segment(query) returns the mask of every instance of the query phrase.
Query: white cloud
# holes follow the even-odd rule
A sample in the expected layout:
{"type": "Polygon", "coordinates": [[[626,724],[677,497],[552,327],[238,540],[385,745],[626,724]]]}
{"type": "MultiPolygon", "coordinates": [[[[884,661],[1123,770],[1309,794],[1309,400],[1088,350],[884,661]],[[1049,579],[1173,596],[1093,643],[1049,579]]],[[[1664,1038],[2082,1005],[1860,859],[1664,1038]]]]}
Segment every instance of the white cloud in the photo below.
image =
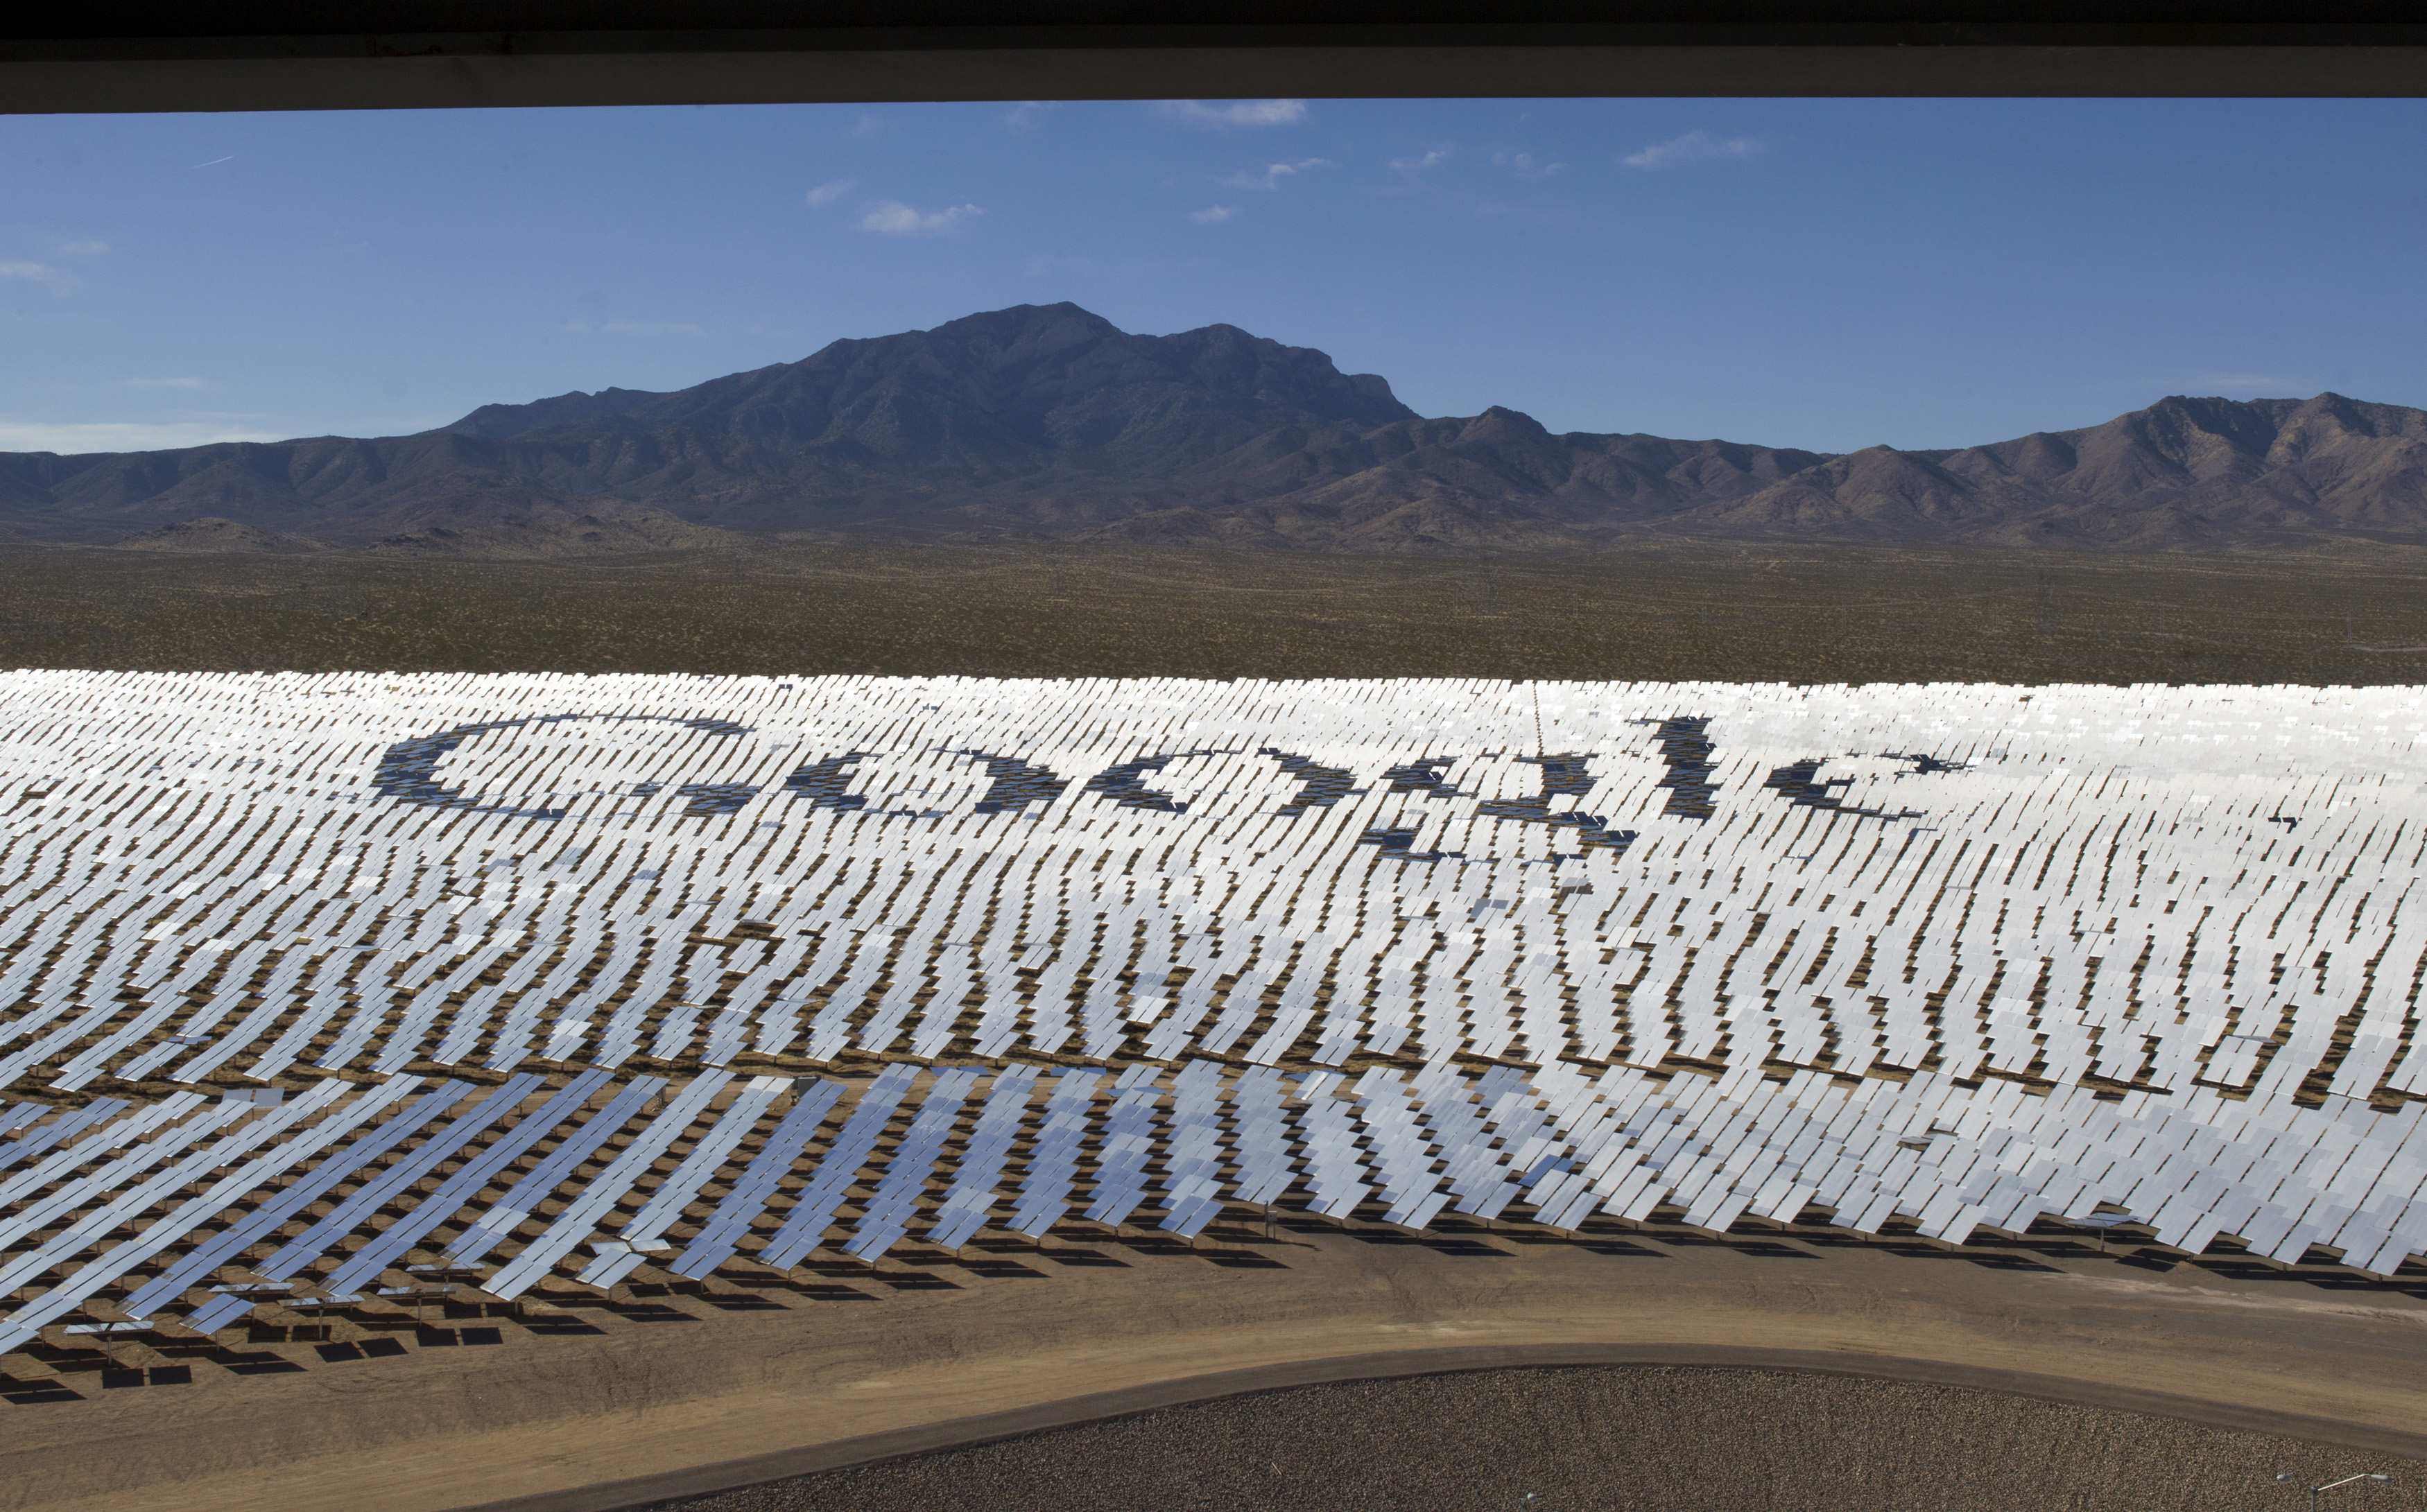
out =
{"type": "Polygon", "coordinates": [[[0,451],[47,451],[64,454],[164,449],[233,442],[268,442],[286,438],[282,435],[216,420],[149,423],[106,422],[47,423],[0,415],[0,451]]]}
{"type": "Polygon", "coordinates": [[[171,377],[167,378],[130,378],[121,381],[124,386],[139,389],[162,389],[190,391],[202,391],[212,386],[207,381],[193,377],[171,377]]]}
{"type": "Polygon", "coordinates": [[[871,111],[862,111],[856,117],[850,130],[850,135],[855,138],[864,138],[875,136],[883,130],[885,123],[882,117],[871,111]]]}
{"type": "Polygon", "coordinates": [[[1059,102],[1029,100],[1017,102],[1003,118],[1007,128],[1017,132],[1032,131],[1042,123],[1042,118],[1045,113],[1058,107],[1059,102]]]}
{"type": "Polygon", "coordinates": [[[831,204],[849,193],[856,187],[856,179],[845,177],[819,184],[806,191],[806,203],[812,208],[822,208],[831,204]]]}
{"type": "Polygon", "coordinates": [[[1224,204],[1214,204],[1188,213],[1188,219],[1202,224],[1213,224],[1224,222],[1233,219],[1236,213],[1235,207],[1224,204]]]}
{"type": "Polygon", "coordinates": [[[107,242],[96,239],[67,241],[57,249],[58,255],[65,256],[85,257],[106,255],[111,249],[107,242]]]}
{"type": "Polygon", "coordinates": [[[1404,174],[1411,175],[1423,172],[1437,167],[1451,155],[1451,149],[1444,147],[1428,150],[1419,156],[1391,160],[1388,166],[1392,171],[1404,174]]]}
{"type": "Polygon", "coordinates": [[[19,260],[15,261],[0,261],[0,279],[14,279],[35,284],[46,288],[56,296],[65,296],[78,286],[78,281],[69,272],[39,262],[19,260]]]}
{"type": "Polygon", "coordinates": [[[229,154],[188,166],[190,170],[213,167],[233,160],[236,154],[229,154]]]}
{"type": "Polygon", "coordinates": [[[1540,162],[1531,153],[1494,153],[1492,159],[1493,166],[1508,169],[1520,178],[1530,181],[1539,181],[1557,175],[1565,170],[1564,162],[1540,162]]]}
{"type": "Polygon", "coordinates": [[[1749,138],[1719,138],[1704,131],[1697,130],[1644,148],[1621,159],[1625,166],[1647,170],[1658,170],[1691,162],[1751,157],[1763,151],[1763,143],[1749,138]]]}
{"type": "Polygon", "coordinates": [[[1158,112],[1167,117],[1195,124],[1226,127],[1266,127],[1295,124],[1306,119],[1308,106],[1302,99],[1269,99],[1225,102],[1211,102],[1199,100],[1169,100],[1155,103],[1158,112]]]}
{"type": "Polygon", "coordinates": [[[692,322],[613,320],[594,323],[586,320],[576,319],[565,322],[562,329],[571,333],[601,333],[624,335],[696,335],[704,333],[704,326],[692,322]]]}
{"type": "Polygon", "coordinates": [[[1229,175],[1221,181],[1228,187],[1269,191],[1277,189],[1284,179],[1339,166],[1331,160],[1319,157],[1310,157],[1290,162],[1272,162],[1260,171],[1244,171],[1229,175]]]}
{"type": "Polygon", "coordinates": [[[983,208],[971,203],[963,203],[931,211],[921,211],[897,201],[884,201],[871,205],[857,223],[860,230],[891,236],[933,235],[948,231],[963,220],[985,215],[983,208]]]}

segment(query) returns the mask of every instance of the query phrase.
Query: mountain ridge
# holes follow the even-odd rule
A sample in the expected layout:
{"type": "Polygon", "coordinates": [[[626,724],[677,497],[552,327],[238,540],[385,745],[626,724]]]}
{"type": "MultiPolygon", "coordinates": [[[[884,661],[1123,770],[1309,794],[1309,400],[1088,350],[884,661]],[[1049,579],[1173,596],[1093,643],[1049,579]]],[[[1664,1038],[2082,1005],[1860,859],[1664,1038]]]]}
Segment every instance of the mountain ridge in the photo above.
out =
{"type": "Polygon", "coordinates": [[[805,357],[662,393],[611,387],[479,407],[450,424],[399,438],[319,437],[129,453],[0,453],[0,532],[12,539],[202,550],[385,546],[473,555],[562,555],[676,547],[771,534],[953,540],[1037,539],[1398,552],[1588,545],[1638,536],[2141,549],[2289,545],[2341,538],[2427,542],[2427,412],[2335,395],[2247,400],[2175,395],[2098,425],[1955,448],[1822,452],[1738,442],[1550,430],[1506,406],[1461,417],[1419,416],[1377,375],[1342,373],[1326,354],[1217,324],[1164,336],[1133,335],[1072,303],[985,311],[921,332],[836,341],[805,357]]]}

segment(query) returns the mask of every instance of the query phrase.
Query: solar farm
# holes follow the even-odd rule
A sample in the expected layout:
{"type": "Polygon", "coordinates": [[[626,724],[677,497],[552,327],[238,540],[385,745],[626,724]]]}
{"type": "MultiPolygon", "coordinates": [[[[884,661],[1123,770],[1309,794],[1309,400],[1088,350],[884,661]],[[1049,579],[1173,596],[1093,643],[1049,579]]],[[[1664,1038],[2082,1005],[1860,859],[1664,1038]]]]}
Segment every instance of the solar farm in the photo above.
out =
{"type": "Polygon", "coordinates": [[[2427,702],[2408,689],[781,678],[621,675],[146,675],[57,671],[0,676],[0,1355],[131,1331],[178,1339],[441,1294],[494,1301],[855,1264],[1096,1226],[1195,1242],[1217,1222],[1312,1221],[1421,1229],[1458,1218],[1557,1234],[1652,1216],[1718,1233],[1791,1222],[1961,1244],[2055,1225],[2386,1276],[2427,1248],[2427,1057],[2416,1030],[2427,953],[2427,702]]]}

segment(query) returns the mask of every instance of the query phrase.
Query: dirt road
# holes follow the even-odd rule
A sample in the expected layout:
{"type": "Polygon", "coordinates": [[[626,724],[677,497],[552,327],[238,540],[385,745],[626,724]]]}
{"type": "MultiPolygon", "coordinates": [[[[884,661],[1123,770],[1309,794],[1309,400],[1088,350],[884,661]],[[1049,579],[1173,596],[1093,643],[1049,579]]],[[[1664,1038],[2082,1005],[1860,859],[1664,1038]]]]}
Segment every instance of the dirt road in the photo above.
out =
{"type": "Polygon", "coordinates": [[[1042,1256],[1020,1245],[954,1257],[909,1252],[875,1271],[837,1262],[816,1287],[768,1277],[707,1298],[672,1297],[578,1337],[517,1339],[506,1349],[428,1349],[264,1376],[199,1372],[193,1386],[108,1392],[0,1415],[7,1506],[422,1509],[545,1498],[552,1507],[611,1505],[1262,1384],[1407,1364],[1632,1360],[1816,1365],[1869,1375],[1997,1388],[2427,1458],[2427,1283],[2356,1284],[2332,1271],[2289,1274],[2219,1256],[2180,1263],[2051,1238],[1956,1253],[1920,1243],[1856,1244],[1811,1231],[1716,1240],[1678,1228],[1597,1232],[1580,1243],[1479,1230],[1423,1235],[1284,1224],[1272,1238],[1231,1227],[1199,1248],[1068,1227],[1042,1256]]]}

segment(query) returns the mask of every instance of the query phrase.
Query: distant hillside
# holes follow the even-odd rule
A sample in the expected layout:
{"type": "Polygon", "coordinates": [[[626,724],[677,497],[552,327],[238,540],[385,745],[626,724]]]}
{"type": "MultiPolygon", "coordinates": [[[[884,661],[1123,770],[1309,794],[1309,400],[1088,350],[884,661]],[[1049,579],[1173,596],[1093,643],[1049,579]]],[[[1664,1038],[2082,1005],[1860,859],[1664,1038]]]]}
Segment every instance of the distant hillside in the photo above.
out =
{"type": "Polygon", "coordinates": [[[1636,434],[1552,433],[1526,415],[1496,406],[1473,418],[1421,418],[1379,377],[1340,373],[1326,355],[1217,325],[1167,336],[1132,335],[1068,303],[979,314],[924,332],[835,343],[808,357],[661,395],[615,388],[479,409],[451,425],[405,438],[317,438],[114,455],[0,454],[0,537],[257,551],[318,545],[484,555],[562,555],[702,545],[739,532],[966,540],[1033,538],[1393,551],[1585,545],[1649,532],[1730,539],[2061,545],[2130,548],[2288,544],[2339,537],[2427,542],[2427,412],[2321,395],[2306,400],[2170,398],[2100,426],[1948,451],[1865,450],[1844,455],[1636,434]]]}
{"type": "Polygon", "coordinates": [[[319,549],[314,543],[215,516],[203,516],[135,533],[119,543],[128,548],[164,553],[238,552],[264,554],[293,554],[319,549]]]}

